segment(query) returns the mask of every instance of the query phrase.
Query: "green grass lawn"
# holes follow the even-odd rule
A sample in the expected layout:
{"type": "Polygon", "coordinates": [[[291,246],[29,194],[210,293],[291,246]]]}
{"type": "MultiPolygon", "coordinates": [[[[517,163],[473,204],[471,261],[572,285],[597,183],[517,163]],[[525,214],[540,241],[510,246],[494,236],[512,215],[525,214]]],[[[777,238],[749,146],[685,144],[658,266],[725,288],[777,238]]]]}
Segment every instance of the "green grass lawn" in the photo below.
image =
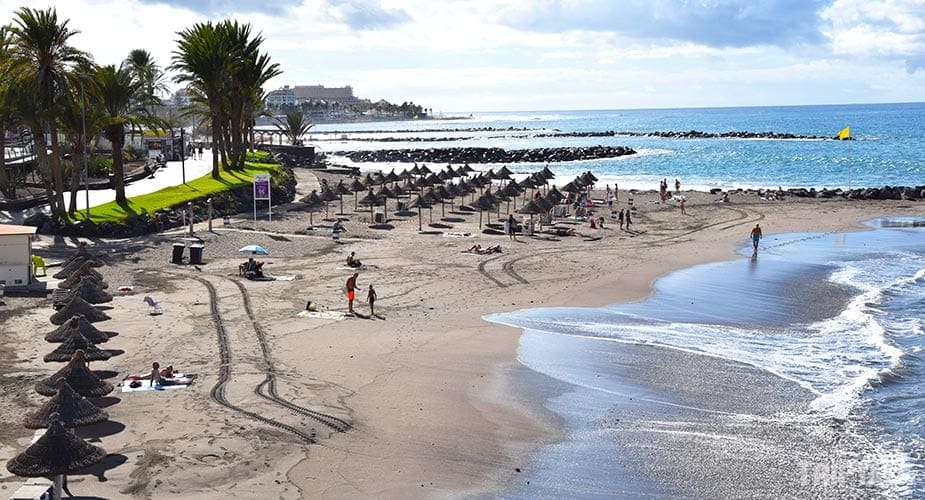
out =
{"type": "MultiPolygon", "coordinates": [[[[148,194],[129,198],[126,205],[119,205],[113,202],[91,208],[91,220],[96,223],[111,222],[120,223],[144,213],[152,214],[156,211],[207,196],[252,184],[254,174],[263,173],[273,174],[279,170],[278,164],[246,162],[244,171],[232,171],[220,170],[220,179],[213,179],[210,174],[191,181],[186,184],[167,188],[148,194]]],[[[77,216],[81,216],[84,212],[79,212],[77,216]]]]}

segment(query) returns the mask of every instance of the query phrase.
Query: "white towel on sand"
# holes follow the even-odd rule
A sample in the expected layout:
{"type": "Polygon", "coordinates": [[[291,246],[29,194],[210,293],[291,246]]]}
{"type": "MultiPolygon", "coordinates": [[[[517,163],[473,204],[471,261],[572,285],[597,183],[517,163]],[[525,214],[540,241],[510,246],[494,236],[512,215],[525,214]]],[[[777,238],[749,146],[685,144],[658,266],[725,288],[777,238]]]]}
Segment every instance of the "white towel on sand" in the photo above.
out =
{"type": "Polygon", "coordinates": [[[345,318],[345,314],[343,312],[335,311],[302,311],[296,315],[299,317],[305,318],[322,319],[337,320],[341,320],[345,318]]]}

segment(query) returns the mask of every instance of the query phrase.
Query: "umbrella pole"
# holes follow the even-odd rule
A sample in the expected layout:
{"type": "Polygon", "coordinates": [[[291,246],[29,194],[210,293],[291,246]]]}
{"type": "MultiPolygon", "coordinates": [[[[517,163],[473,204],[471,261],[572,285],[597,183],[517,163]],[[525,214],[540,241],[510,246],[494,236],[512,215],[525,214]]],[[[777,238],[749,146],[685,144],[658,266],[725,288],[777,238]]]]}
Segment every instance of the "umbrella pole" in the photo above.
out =
{"type": "Polygon", "coordinates": [[[429,208],[429,220],[430,224],[433,224],[433,219],[432,217],[433,213],[433,209],[431,208],[429,208]]]}
{"type": "Polygon", "coordinates": [[[423,230],[422,229],[422,211],[423,209],[419,207],[418,209],[419,221],[419,231],[423,230]]]}
{"type": "Polygon", "coordinates": [[[480,214],[479,227],[481,230],[482,224],[482,214],[483,210],[480,207],[480,214]]]}
{"type": "Polygon", "coordinates": [[[53,496],[53,500],[61,500],[63,487],[64,476],[63,474],[59,474],[54,477],[53,496]]]}
{"type": "Polygon", "coordinates": [[[445,216],[445,203],[442,199],[441,201],[441,217],[444,218],[445,216]]]}
{"type": "Polygon", "coordinates": [[[343,214],[344,210],[343,209],[343,197],[341,194],[340,199],[340,214],[343,214]]]}
{"type": "Polygon", "coordinates": [[[355,205],[354,212],[358,211],[358,203],[357,199],[358,197],[358,192],[355,192],[355,205]]]}
{"type": "Polygon", "coordinates": [[[372,203],[370,204],[371,222],[369,223],[373,224],[375,223],[374,216],[374,203],[372,203]]]}
{"type": "Polygon", "coordinates": [[[313,225],[313,210],[310,209],[310,225],[313,225]]]}

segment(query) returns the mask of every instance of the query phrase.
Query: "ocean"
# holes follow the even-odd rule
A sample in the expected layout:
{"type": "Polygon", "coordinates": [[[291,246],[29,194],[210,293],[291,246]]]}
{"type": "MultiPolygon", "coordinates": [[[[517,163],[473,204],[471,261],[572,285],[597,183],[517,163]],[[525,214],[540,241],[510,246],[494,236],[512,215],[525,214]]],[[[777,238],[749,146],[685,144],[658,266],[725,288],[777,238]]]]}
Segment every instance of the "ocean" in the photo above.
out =
{"type": "MultiPolygon", "coordinates": [[[[925,359],[925,229],[907,219],[869,220],[870,231],[847,233],[773,234],[763,239],[760,258],[750,259],[750,244],[742,248],[742,259],[687,268],[658,279],[653,296],[641,302],[594,308],[543,308],[488,315],[487,320],[524,329],[517,356],[526,372],[510,381],[511,390],[536,397],[534,404],[556,415],[565,437],[534,452],[522,473],[498,495],[509,498],[925,498],[925,359]]],[[[560,185],[589,169],[604,183],[625,189],[657,189],[659,180],[680,178],[683,189],[880,187],[925,185],[925,103],[903,104],[696,109],[478,113],[464,119],[323,125],[306,139],[337,162],[369,170],[409,168],[409,164],[355,164],[335,151],[456,147],[499,147],[509,149],[604,145],[633,147],[639,154],[615,159],[548,164],[560,185]],[[539,137],[552,132],[748,131],[833,136],[849,124],[856,140],[686,139],[651,137],[539,137]]],[[[543,165],[509,164],[511,170],[525,175],[543,165]]],[[[477,169],[499,168],[497,164],[473,165],[477,169]]]]}
{"type": "Polygon", "coordinates": [[[505,494],[510,498],[617,496],[743,497],[922,498],[925,494],[925,379],[925,228],[883,227],[880,219],[869,222],[872,231],[844,234],[780,234],[766,240],[759,259],[750,259],[750,244],[739,260],[702,265],[678,271],[657,280],[653,297],[640,302],[596,308],[547,308],[492,315],[487,320],[525,329],[517,357],[524,366],[547,376],[559,392],[537,403],[563,418],[566,438],[542,449],[530,461],[531,476],[505,494]],[[727,478],[701,477],[711,460],[726,460],[717,467],[730,473],[727,478]],[[742,453],[763,466],[736,472],[742,453]],[[696,454],[698,463],[686,463],[685,454],[696,454]],[[625,463],[626,456],[635,456],[637,463],[625,463]]]}
{"type": "MultiPolygon", "coordinates": [[[[682,187],[700,190],[746,188],[844,188],[922,185],[925,178],[925,126],[925,103],[893,104],[730,108],[491,113],[453,113],[465,119],[318,125],[305,139],[323,152],[388,149],[459,147],[498,147],[508,149],[603,145],[632,147],[639,154],[621,158],[549,164],[561,185],[585,170],[592,170],[604,185],[617,183],[623,189],[656,189],[661,178],[681,178],[682,187]],[[796,135],[833,137],[846,126],[851,126],[853,141],[815,140],[726,139],[680,139],[649,137],[537,137],[548,132],[657,131],[698,131],[716,133],[735,131],[791,133],[796,135]],[[405,140],[414,137],[429,140],[405,140]]],[[[333,161],[367,170],[408,168],[407,164],[356,164],[336,154],[333,161]]],[[[538,165],[507,165],[522,174],[535,171],[538,165]]],[[[499,165],[472,165],[485,170],[499,165]]]]}

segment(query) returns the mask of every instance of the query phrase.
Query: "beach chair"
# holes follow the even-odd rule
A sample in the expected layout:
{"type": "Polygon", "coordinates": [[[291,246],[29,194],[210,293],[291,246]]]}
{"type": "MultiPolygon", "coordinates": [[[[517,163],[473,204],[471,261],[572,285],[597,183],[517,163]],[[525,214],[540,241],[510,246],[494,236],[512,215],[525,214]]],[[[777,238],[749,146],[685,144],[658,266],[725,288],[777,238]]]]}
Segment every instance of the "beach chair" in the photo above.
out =
{"type": "Polygon", "coordinates": [[[40,267],[43,272],[42,276],[47,276],[46,264],[43,258],[38,255],[32,255],[33,271],[33,275],[38,276],[37,271],[40,267]]]}
{"type": "Polygon", "coordinates": [[[163,314],[163,310],[159,302],[155,299],[149,296],[145,296],[143,300],[148,304],[149,308],[149,315],[158,315],[163,314]]]}

